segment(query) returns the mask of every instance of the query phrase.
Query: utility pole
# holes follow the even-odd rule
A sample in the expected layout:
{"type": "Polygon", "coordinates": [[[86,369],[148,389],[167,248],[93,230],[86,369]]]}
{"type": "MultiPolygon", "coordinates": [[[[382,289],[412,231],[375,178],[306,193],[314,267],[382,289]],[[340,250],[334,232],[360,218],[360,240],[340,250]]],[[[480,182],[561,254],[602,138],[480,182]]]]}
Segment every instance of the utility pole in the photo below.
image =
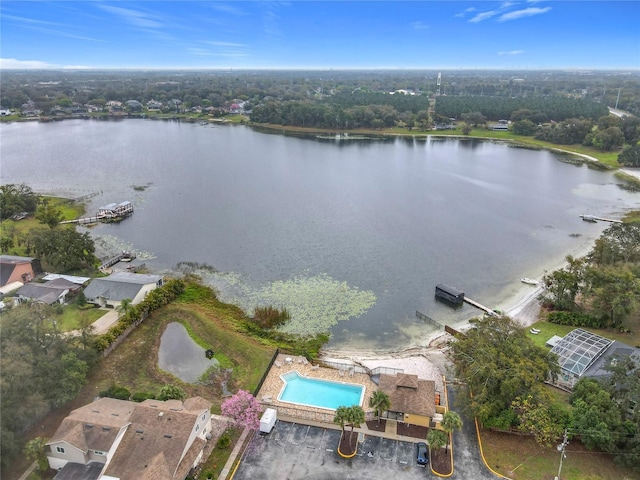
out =
{"type": "Polygon", "coordinates": [[[560,453],[560,463],[559,467],[558,474],[555,478],[555,480],[560,480],[561,471],[563,462],[563,459],[566,458],[565,449],[568,444],[567,429],[565,429],[562,443],[557,446],[557,449],[560,453]]]}

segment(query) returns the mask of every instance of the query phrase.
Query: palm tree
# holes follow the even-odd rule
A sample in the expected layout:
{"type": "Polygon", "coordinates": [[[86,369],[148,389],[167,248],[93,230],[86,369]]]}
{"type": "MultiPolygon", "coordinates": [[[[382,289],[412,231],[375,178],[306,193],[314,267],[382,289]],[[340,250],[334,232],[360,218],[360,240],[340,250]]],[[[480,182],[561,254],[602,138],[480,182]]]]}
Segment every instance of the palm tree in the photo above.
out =
{"type": "Polygon", "coordinates": [[[391,405],[389,397],[386,393],[380,390],[376,390],[372,395],[369,400],[369,406],[375,409],[375,413],[378,418],[378,425],[379,423],[381,414],[385,411],[389,409],[391,405]]]}
{"type": "Polygon", "coordinates": [[[133,308],[132,301],[131,299],[123,299],[120,303],[116,308],[116,311],[120,314],[121,318],[122,316],[126,316],[133,308]]]}
{"type": "Polygon", "coordinates": [[[333,422],[340,425],[344,434],[345,423],[349,421],[349,416],[348,407],[344,406],[339,406],[336,410],[333,422]]]}
{"type": "Polygon", "coordinates": [[[353,433],[354,427],[359,427],[365,420],[365,413],[363,409],[359,405],[355,405],[347,408],[347,420],[351,425],[351,430],[349,440],[350,442],[353,433]]]}
{"type": "MultiPolygon", "coordinates": [[[[448,411],[443,415],[443,419],[441,425],[445,432],[450,435],[456,430],[460,430],[463,425],[460,415],[453,411],[448,411]]],[[[447,451],[448,449],[448,440],[447,442],[447,451]]]]}
{"type": "Polygon", "coordinates": [[[441,448],[447,444],[447,434],[443,431],[434,429],[430,429],[427,435],[427,440],[429,447],[432,452],[441,448]]]}

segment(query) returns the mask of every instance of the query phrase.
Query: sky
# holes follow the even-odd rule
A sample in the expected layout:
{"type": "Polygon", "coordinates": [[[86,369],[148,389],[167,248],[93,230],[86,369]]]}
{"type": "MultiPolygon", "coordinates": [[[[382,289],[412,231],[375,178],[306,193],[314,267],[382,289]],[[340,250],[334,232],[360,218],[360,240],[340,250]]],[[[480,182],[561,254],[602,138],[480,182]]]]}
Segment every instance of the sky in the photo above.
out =
{"type": "Polygon", "coordinates": [[[103,1],[99,0],[41,1],[1,0],[0,5],[0,68],[7,69],[82,69],[434,69],[640,69],[640,1],[531,0],[494,2],[445,0],[439,1],[351,1],[345,0],[323,1],[294,0],[284,1],[192,1],[103,1]]]}

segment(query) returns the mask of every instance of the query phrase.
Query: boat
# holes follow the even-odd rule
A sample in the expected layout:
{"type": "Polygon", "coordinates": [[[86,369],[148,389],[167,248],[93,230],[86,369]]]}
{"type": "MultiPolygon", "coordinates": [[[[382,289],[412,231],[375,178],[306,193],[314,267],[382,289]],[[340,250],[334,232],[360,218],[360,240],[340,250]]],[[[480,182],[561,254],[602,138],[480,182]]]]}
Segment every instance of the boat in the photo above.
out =
{"type": "Polygon", "coordinates": [[[598,217],[596,217],[592,215],[580,215],[580,216],[583,220],[584,221],[593,223],[597,223],[598,217]]]}
{"type": "Polygon", "coordinates": [[[128,251],[123,251],[120,260],[122,262],[130,262],[136,258],[136,254],[132,252],[128,251]]]}
{"type": "Polygon", "coordinates": [[[538,281],[530,278],[524,277],[522,279],[521,277],[521,282],[526,284],[535,285],[537,286],[539,283],[538,281]]]}

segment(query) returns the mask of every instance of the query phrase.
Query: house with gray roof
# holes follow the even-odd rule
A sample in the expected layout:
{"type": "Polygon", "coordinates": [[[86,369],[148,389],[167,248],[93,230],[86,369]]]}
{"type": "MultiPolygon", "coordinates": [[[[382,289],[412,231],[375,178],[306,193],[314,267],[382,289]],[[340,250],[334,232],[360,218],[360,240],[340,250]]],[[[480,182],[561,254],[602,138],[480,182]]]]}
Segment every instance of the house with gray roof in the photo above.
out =
{"type": "Polygon", "coordinates": [[[70,293],[74,293],[80,290],[80,286],[68,280],[61,278],[41,283],[34,282],[26,284],[19,288],[16,293],[20,301],[31,301],[43,303],[49,305],[56,303],[62,304],[66,302],[67,297],[70,293]]]}
{"type": "Polygon", "coordinates": [[[63,421],[47,445],[49,449],[47,455],[50,467],[59,471],[56,480],[71,480],[77,478],[88,480],[129,480],[152,479],[183,480],[202,459],[204,446],[211,437],[211,403],[200,397],[192,397],[184,401],[174,400],[161,401],[149,400],[139,403],[108,398],[101,398],[72,412],[63,421]]]}
{"type": "Polygon", "coordinates": [[[109,276],[100,278],[93,279],[84,292],[87,301],[102,307],[110,307],[115,308],[119,306],[123,300],[129,299],[133,305],[140,303],[149,292],[163,285],[163,276],[132,273],[128,272],[118,272],[109,276]]]}

